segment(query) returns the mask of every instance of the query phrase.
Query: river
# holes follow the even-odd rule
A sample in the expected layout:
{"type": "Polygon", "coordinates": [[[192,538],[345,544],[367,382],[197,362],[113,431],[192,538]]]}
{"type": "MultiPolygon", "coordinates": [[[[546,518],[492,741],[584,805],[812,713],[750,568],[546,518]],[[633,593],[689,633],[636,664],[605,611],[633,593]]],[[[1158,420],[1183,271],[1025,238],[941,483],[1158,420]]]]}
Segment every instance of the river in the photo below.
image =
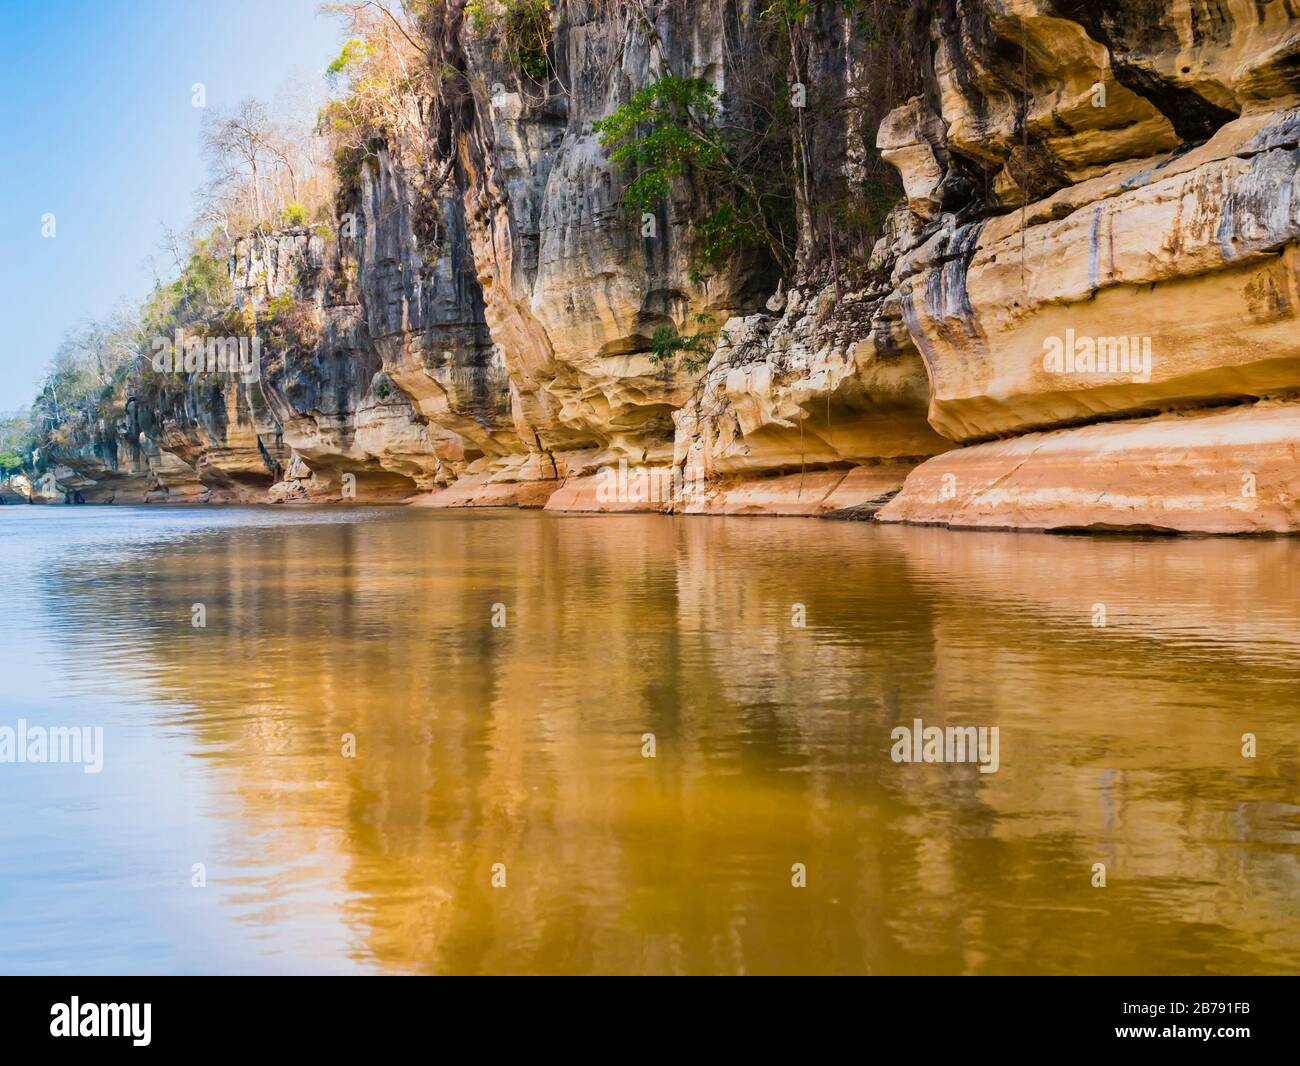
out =
{"type": "Polygon", "coordinates": [[[1298,973],[1300,965],[1300,541],[973,533],[798,519],[554,515],[531,510],[1,507],[0,727],[102,729],[102,764],[0,763],[0,971],[15,973],[1298,973]],[[996,727],[997,761],[898,762],[897,728],[996,727]]]}

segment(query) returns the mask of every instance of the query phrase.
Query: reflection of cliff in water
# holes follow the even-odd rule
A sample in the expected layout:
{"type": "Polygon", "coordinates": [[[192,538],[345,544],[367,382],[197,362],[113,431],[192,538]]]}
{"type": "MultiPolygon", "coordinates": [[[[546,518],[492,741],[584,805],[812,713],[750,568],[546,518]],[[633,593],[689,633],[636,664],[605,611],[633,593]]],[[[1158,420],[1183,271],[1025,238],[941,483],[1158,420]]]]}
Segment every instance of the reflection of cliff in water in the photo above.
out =
{"type": "MultiPolygon", "coordinates": [[[[263,898],[289,905],[303,894],[340,896],[363,953],[387,968],[444,971],[1273,971],[1300,966],[1300,936],[1291,920],[1298,886],[1299,545],[1289,542],[1087,540],[755,519],[563,518],[531,512],[452,513],[367,512],[195,536],[162,549],[143,543],[110,563],[59,565],[46,576],[49,605],[66,638],[67,670],[114,687],[143,685],[165,703],[158,723],[193,734],[197,770],[230,784],[232,864],[277,862],[284,872],[263,898]],[[1000,727],[1002,769],[990,776],[967,766],[899,766],[889,762],[889,729],[912,720],[1000,727]],[[1260,758],[1241,759],[1241,733],[1258,734],[1260,758]],[[793,862],[808,864],[808,889],[789,886],[793,862]],[[190,627],[192,603],[206,604],[207,629],[190,627]],[[1107,864],[1108,888],[1090,888],[1095,862],[1107,864]],[[506,864],[508,888],[490,887],[495,862],[506,864]],[[340,757],[343,734],[356,734],[357,758],[340,757]],[[644,733],[656,734],[657,758],[641,758],[644,733]],[[1092,627],[1096,602],[1107,605],[1107,627],[1092,627]],[[796,603],[807,608],[807,628],[790,624],[796,603]],[[493,627],[494,604],[504,604],[507,626],[493,627]]],[[[293,907],[267,905],[253,921],[292,921],[293,907]]]]}

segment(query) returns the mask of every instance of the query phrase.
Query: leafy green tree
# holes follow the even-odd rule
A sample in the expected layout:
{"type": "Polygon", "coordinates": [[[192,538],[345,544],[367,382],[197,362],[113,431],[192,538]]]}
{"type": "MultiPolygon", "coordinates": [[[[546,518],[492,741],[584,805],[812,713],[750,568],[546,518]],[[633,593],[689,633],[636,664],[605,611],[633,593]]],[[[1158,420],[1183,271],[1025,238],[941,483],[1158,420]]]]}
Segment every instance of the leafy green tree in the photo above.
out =
{"type": "Polygon", "coordinates": [[[360,62],[370,53],[366,42],[353,36],[346,41],[339,55],[326,67],[326,75],[334,79],[360,62]]]}
{"type": "Polygon", "coordinates": [[[711,83],[701,78],[666,76],[633,94],[628,103],[592,125],[604,147],[611,148],[610,159],[637,173],[625,190],[624,202],[632,212],[651,212],[667,198],[675,179],[688,179],[713,192],[731,190],[731,197],[699,221],[703,260],[708,266],[719,267],[738,247],[758,245],[765,248],[782,270],[788,270],[792,262],[789,192],[779,180],[763,188],[761,175],[745,167],[753,158],[752,134],[721,121],[719,93],[711,83]]]}

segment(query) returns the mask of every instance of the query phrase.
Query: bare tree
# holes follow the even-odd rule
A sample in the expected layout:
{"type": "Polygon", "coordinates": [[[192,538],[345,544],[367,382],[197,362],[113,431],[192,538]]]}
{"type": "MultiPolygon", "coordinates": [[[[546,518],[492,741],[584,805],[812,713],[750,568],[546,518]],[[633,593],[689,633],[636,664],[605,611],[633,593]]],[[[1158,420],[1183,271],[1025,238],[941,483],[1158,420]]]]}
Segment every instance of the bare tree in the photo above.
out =
{"type": "Polygon", "coordinates": [[[206,118],[203,134],[204,144],[215,166],[219,180],[230,180],[246,168],[251,186],[255,226],[268,221],[263,194],[263,171],[269,156],[274,156],[267,145],[272,137],[271,121],[264,104],[254,98],[243,100],[229,116],[212,113],[206,118]]]}

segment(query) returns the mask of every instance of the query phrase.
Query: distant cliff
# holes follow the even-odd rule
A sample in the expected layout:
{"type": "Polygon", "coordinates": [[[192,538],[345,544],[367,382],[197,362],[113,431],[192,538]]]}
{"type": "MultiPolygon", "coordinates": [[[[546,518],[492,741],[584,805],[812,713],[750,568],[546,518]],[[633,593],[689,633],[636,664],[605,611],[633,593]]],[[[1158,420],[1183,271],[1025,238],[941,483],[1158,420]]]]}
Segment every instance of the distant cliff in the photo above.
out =
{"type": "Polygon", "coordinates": [[[419,104],[423,155],[378,141],[345,186],[337,228],[290,230],[241,240],[228,266],[239,301],[261,311],[284,307],[286,327],[266,337],[257,380],[198,373],[105,397],[96,413],[48,428],[41,442],[61,492],[95,500],[356,500],[722,513],[828,514],[975,527],[1161,529],[1222,532],[1300,531],[1300,12],[1292,1],[1200,3],[1183,0],[825,2],[780,21],[771,3],[556,0],[545,11],[543,63],[508,45],[509,24],[454,0],[432,4],[418,27],[439,91],[419,104]],[[707,252],[731,203],[717,185],[675,178],[653,211],[628,209],[630,170],[592,123],[618,115],[666,77],[716,90],[718,125],[781,132],[751,150],[755,175],[776,156],[775,241],[738,241],[722,259],[707,252]],[[629,493],[608,471],[650,468],[673,476],[672,495],[629,493]]]}

